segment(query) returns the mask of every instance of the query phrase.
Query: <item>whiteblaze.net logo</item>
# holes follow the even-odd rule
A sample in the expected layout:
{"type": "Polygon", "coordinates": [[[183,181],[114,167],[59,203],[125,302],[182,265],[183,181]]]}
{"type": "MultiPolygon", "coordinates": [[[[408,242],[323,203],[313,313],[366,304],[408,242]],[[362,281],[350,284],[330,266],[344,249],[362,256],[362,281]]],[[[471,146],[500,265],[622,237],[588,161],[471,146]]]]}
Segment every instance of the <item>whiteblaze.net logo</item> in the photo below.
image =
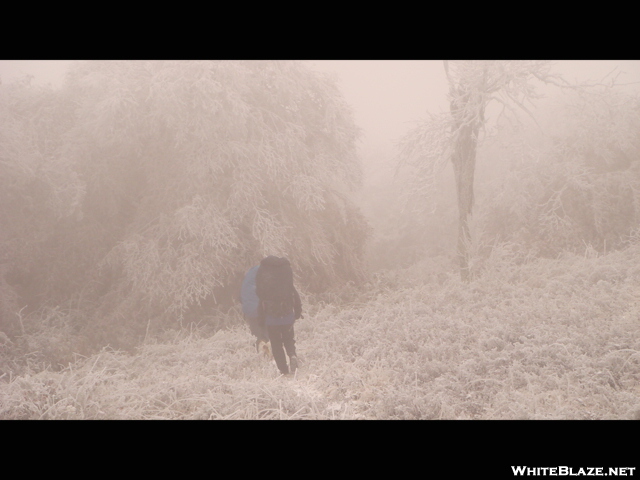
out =
{"type": "Polygon", "coordinates": [[[577,468],[565,466],[551,467],[538,467],[516,466],[511,466],[514,476],[634,476],[636,467],[581,467],[577,468]]]}

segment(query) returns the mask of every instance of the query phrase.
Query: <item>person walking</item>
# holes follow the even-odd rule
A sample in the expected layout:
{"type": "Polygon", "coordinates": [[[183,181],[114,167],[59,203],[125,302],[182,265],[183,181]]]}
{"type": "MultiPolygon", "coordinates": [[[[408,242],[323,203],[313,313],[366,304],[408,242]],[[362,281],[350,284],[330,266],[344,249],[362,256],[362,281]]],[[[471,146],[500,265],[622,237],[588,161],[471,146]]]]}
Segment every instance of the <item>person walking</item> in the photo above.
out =
{"type": "Polygon", "coordinates": [[[276,364],[280,372],[285,375],[295,372],[299,366],[296,352],[294,324],[297,319],[303,318],[301,300],[299,295],[293,283],[293,275],[291,265],[287,258],[269,255],[262,260],[256,274],[256,293],[259,299],[258,312],[259,319],[263,319],[271,345],[271,350],[276,364]]]}

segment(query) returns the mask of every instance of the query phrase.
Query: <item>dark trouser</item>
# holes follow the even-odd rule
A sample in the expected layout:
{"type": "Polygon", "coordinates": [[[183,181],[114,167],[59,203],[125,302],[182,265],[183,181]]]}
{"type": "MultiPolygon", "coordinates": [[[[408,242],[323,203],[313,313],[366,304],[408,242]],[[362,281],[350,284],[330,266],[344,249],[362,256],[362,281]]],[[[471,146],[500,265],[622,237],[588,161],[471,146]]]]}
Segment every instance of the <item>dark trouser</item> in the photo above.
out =
{"type": "Polygon", "coordinates": [[[259,340],[268,341],[269,339],[264,322],[264,320],[260,321],[257,317],[245,317],[250,329],[251,333],[259,340]]]}
{"type": "Polygon", "coordinates": [[[285,352],[290,357],[296,355],[295,347],[294,330],[293,324],[289,325],[272,325],[266,326],[271,344],[271,349],[277,366],[281,373],[289,373],[289,369],[285,352]]]}

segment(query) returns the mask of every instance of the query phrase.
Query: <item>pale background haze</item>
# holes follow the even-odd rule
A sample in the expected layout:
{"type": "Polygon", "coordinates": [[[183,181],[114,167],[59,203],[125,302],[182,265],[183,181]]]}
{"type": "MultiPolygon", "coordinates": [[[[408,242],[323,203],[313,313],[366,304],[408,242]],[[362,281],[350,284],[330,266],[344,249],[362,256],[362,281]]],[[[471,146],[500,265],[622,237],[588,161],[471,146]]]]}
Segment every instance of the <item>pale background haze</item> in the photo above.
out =
{"type": "MultiPolygon", "coordinates": [[[[416,121],[430,113],[436,114],[447,110],[447,85],[442,60],[310,60],[305,62],[312,68],[335,74],[342,92],[353,110],[357,125],[362,129],[362,138],[359,146],[361,155],[365,158],[375,151],[378,156],[389,156],[392,151],[394,142],[414,125],[416,121]]],[[[640,89],[640,60],[564,60],[555,62],[554,70],[570,82],[609,81],[615,74],[619,83],[630,84],[628,88],[640,89]]],[[[57,86],[62,84],[66,70],[71,62],[66,60],[0,60],[0,79],[4,82],[9,82],[24,75],[32,75],[34,84],[57,86]]]]}

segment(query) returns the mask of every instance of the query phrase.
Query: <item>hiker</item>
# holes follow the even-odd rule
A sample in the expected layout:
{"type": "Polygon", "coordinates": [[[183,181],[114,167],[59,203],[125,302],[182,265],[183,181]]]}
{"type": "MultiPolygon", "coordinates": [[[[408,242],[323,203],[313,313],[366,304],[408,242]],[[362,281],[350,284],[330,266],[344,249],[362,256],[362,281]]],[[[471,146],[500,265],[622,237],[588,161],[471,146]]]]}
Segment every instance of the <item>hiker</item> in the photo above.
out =
{"type": "Polygon", "coordinates": [[[242,282],[240,293],[240,299],[244,318],[249,326],[251,332],[256,338],[255,346],[258,353],[262,349],[265,354],[269,354],[269,338],[264,323],[264,319],[260,320],[258,312],[259,299],[256,294],[256,275],[260,265],[257,265],[248,270],[242,282]]]}
{"type": "Polygon", "coordinates": [[[294,325],[295,320],[302,318],[302,309],[300,297],[293,284],[293,275],[289,259],[272,256],[268,256],[261,261],[256,277],[256,292],[259,299],[258,314],[264,321],[271,344],[272,355],[280,372],[285,375],[295,372],[298,367],[298,361],[295,348],[294,325]],[[289,358],[289,365],[287,361],[286,354],[289,358]]]}

